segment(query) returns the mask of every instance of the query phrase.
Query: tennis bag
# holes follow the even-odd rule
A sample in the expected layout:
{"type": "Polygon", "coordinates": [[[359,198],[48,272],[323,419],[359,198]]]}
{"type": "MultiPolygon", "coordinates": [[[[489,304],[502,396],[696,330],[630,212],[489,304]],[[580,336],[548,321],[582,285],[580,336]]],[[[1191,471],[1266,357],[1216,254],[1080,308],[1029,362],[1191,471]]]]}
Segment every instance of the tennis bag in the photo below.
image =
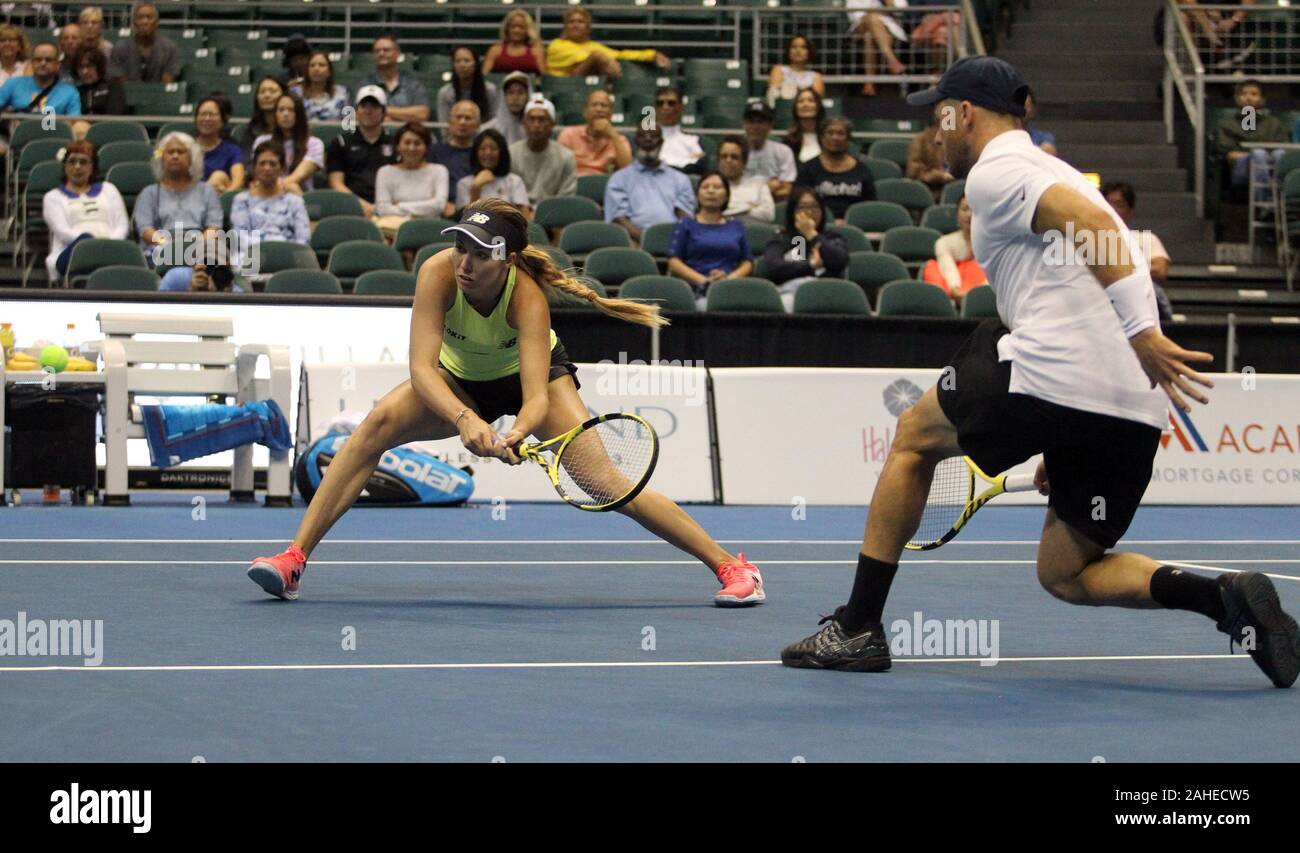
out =
{"type": "MultiPolygon", "coordinates": [[[[408,447],[396,447],[385,452],[378,466],[366,483],[357,502],[367,504],[435,505],[456,505],[466,503],[473,491],[472,470],[457,468],[433,455],[408,447]]],[[[326,469],[348,438],[349,433],[328,433],[314,442],[299,457],[295,466],[295,478],[299,491],[308,502],[312,500],[326,469]]]]}

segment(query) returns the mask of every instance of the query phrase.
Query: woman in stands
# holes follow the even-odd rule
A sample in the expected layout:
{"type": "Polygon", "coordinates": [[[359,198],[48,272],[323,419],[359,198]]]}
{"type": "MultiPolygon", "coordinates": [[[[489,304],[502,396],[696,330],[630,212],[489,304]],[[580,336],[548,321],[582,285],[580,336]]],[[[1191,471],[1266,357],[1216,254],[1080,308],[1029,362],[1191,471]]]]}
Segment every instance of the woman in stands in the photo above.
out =
{"type": "Polygon", "coordinates": [[[187,245],[200,238],[215,238],[223,223],[223,213],[218,193],[202,179],[203,155],[198,143],[189,134],[174,132],[166,135],[160,142],[151,166],[158,182],[145,187],[136,200],[133,212],[133,222],[146,256],[154,266],[171,267],[164,275],[160,290],[188,290],[191,283],[193,268],[181,265],[187,245]],[[182,240],[182,245],[175,245],[178,238],[182,240]]]}
{"type": "Polygon", "coordinates": [[[77,86],[81,99],[81,115],[121,115],[126,112],[125,93],[121,81],[107,79],[107,59],[101,50],[84,50],[79,54],[77,69],[78,79],[77,86]]]}
{"type": "Polygon", "coordinates": [[[63,184],[45,193],[43,204],[43,218],[50,231],[50,251],[46,259],[47,273],[52,284],[65,274],[74,246],[82,240],[92,238],[127,239],[129,234],[129,219],[121,196],[114,186],[99,179],[97,147],[82,140],[70,143],[62,150],[63,184]]]}
{"type": "Polygon", "coordinates": [[[928,261],[923,270],[923,279],[941,288],[952,298],[959,308],[966,294],[976,287],[988,284],[987,276],[974,258],[971,243],[971,230],[972,216],[969,203],[963,194],[957,210],[958,230],[943,236],[935,241],[935,259],[928,261]]]}
{"type": "Polygon", "coordinates": [[[437,122],[445,124],[449,121],[453,104],[463,100],[472,101],[478,106],[483,122],[497,115],[500,102],[500,92],[494,83],[486,81],[478,60],[473,50],[465,46],[458,46],[452,52],[452,80],[439,89],[437,96],[437,122]]]}
{"type": "Polygon", "coordinates": [[[452,207],[448,201],[450,191],[448,170],[441,164],[426,162],[425,157],[432,144],[432,135],[421,123],[411,122],[401,127],[396,136],[397,163],[380,167],[376,175],[375,212],[381,229],[390,237],[395,235],[401,224],[413,217],[435,217],[452,214],[452,207]]]}
{"type": "Polygon", "coordinates": [[[820,129],[820,155],[800,165],[797,182],[814,190],[837,220],[842,222],[848,208],[857,202],[873,200],[877,197],[871,170],[864,163],[849,152],[852,125],[846,118],[836,117],[827,120],[820,129]]]}
{"type": "Polygon", "coordinates": [[[471,174],[464,177],[457,184],[455,196],[456,209],[461,209],[484,198],[500,198],[515,206],[531,221],[532,212],[526,186],[520,176],[511,172],[509,149],[502,134],[492,128],[482,131],[476,136],[471,153],[471,174]]]}
{"type": "Polygon", "coordinates": [[[795,96],[793,107],[794,120],[784,139],[785,142],[795,154],[797,162],[801,164],[817,157],[820,153],[819,137],[825,120],[825,108],[821,99],[813,89],[801,89],[795,96]]]}
{"type": "Polygon", "coordinates": [[[482,64],[482,74],[520,72],[535,75],[547,73],[544,45],[535,22],[529,14],[522,10],[514,10],[505,16],[501,28],[501,41],[489,47],[482,64]]]}
{"type": "Polygon", "coordinates": [[[300,195],[313,189],[313,176],[325,168],[324,142],[311,134],[303,103],[297,96],[286,93],[277,100],[274,114],[276,124],[273,132],[258,137],[254,143],[254,149],[263,142],[271,140],[282,146],[285,156],[287,174],[283,182],[285,190],[300,195]]]}
{"type": "Polygon", "coordinates": [[[327,52],[316,50],[311,53],[307,64],[305,80],[299,85],[290,86],[290,92],[302,99],[309,122],[341,120],[350,102],[348,91],[345,86],[335,83],[332,63],[327,52]]]}
{"type": "Polygon", "coordinates": [[[786,208],[786,217],[783,230],[769,240],[764,250],[762,271],[764,277],[774,282],[781,291],[783,303],[788,311],[792,311],[796,291],[804,282],[820,277],[841,278],[848,264],[849,251],[844,239],[838,233],[825,231],[830,219],[820,198],[809,188],[797,184],[792,190],[786,208]]]}
{"type": "Polygon", "coordinates": [[[245,182],[245,156],[240,146],[226,136],[224,131],[231,117],[231,105],[225,97],[213,95],[200,100],[195,108],[195,139],[203,153],[203,178],[219,193],[241,189],[245,182]]]}
{"type": "MultiPolygon", "coordinates": [[[[560,434],[589,419],[588,408],[580,396],[576,370],[551,327],[546,293],[552,288],[588,302],[607,315],[650,327],[664,325],[656,307],[628,300],[602,298],[582,282],[557,268],[545,252],[528,244],[526,219],[517,208],[499,199],[484,199],[469,206],[458,224],[446,230],[456,238],[456,245],[433,256],[419,271],[410,336],[410,378],[383,397],[331,462],[289,548],[279,555],[255,558],[247,574],[270,595],[296,600],[308,556],[330,528],[355,501],[386,450],[411,441],[458,437],[473,454],[519,464],[515,449],[531,434],[542,440],[560,434]],[[516,415],[513,427],[503,435],[496,434],[491,423],[506,415],[516,415]]],[[[618,511],[707,565],[723,586],[713,599],[720,606],[754,605],[765,599],[758,567],[720,547],[687,513],[663,495],[648,488],[618,511]]]]}
{"type": "Polygon", "coordinates": [[[247,160],[260,137],[272,133],[276,127],[275,115],[277,102],[288,91],[276,76],[267,74],[259,80],[254,92],[254,105],[253,116],[245,126],[240,142],[245,152],[247,160]]]}
{"type": "Polygon", "coordinates": [[[812,69],[813,53],[811,42],[804,35],[794,34],[787,42],[785,53],[786,64],[779,64],[773,67],[769,75],[768,88],[768,103],[774,107],[778,100],[786,100],[793,99],[801,89],[811,89],[820,97],[825,97],[825,84],[821,73],[812,69]]]}
{"type": "Polygon", "coordinates": [[[30,44],[24,32],[18,27],[8,24],[0,24],[0,85],[13,76],[31,76],[31,66],[28,60],[30,52],[30,44]]]}
{"type": "Polygon", "coordinates": [[[668,272],[691,285],[702,309],[706,301],[708,288],[717,280],[749,276],[753,268],[752,256],[744,224],[739,220],[726,217],[724,212],[730,202],[730,189],[726,179],[719,171],[704,175],[696,189],[696,211],[694,215],[681,217],[675,225],[668,254],[668,272]]]}
{"type": "Polygon", "coordinates": [[[728,135],[719,142],[717,152],[718,170],[727,179],[729,191],[729,204],[724,213],[729,217],[737,217],[743,221],[763,224],[772,223],[775,217],[775,202],[767,181],[759,176],[744,176],[749,153],[748,143],[743,136],[728,135]]]}
{"type": "Polygon", "coordinates": [[[293,242],[305,245],[310,243],[311,231],[306,207],[302,197],[284,190],[281,181],[285,165],[283,148],[272,141],[265,141],[255,149],[253,160],[253,180],[248,190],[240,193],[233,200],[230,216],[230,222],[237,235],[238,252],[232,262],[235,267],[251,266],[244,261],[258,242],[265,240],[293,242]]]}

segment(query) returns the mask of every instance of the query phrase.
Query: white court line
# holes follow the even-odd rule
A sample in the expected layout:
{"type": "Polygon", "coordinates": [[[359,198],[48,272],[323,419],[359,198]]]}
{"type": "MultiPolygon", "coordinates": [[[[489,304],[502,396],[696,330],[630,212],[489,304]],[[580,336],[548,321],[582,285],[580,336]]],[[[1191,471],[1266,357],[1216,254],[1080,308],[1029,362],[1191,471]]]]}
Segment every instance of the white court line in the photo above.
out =
{"type": "MultiPolygon", "coordinates": [[[[548,669],[707,667],[764,666],[780,665],[780,660],[723,660],[719,661],[682,661],[530,662],[478,663],[317,664],[205,665],[71,666],[0,667],[0,673],[93,671],[104,672],[178,672],[243,671],[420,670],[548,669]]],[[[1203,654],[1204,655],[1061,656],[999,657],[998,662],[1032,663],[1041,662],[1216,660],[1250,660],[1249,655],[1203,654]]],[[[893,663],[987,663],[989,659],[976,657],[956,658],[927,658],[895,657],[893,663]]]]}
{"type": "MultiPolygon", "coordinates": [[[[321,543],[322,547],[336,544],[395,545],[514,545],[669,544],[659,539],[330,539],[321,543]]],[[[284,544],[284,537],[269,539],[148,539],[126,538],[0,538],[0,544],[201,544],[284,544]]],[[[1122,539],[1120,545],[1188,544],[1223,545],[1261,544],[1288,545],[1300,544],[1300,539],[1122,539]]],[[[817,545],[861,545],[861,539],[718,539],[719,543],[817,545]]],[[[943,547],[994,545],[1038,545],[1040,540],[975,540],[957,538],[943,547]]]]}

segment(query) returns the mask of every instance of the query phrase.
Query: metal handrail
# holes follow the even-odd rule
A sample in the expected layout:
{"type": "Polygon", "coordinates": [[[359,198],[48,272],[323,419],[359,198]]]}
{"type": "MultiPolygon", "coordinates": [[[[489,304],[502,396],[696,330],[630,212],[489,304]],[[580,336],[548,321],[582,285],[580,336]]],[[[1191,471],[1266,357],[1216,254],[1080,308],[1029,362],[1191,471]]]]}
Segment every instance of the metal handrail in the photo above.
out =
{"type": "Polygon", "coordinates": [[[1164,83],[1164,115],[1166,127],[1166,142],[1173,143],[1173,105],[1171,89],[1176,88],[1194,132],[1194,191],[1198,217],[1203,216],[1205,208],[1205,69],[1179,6],[1174,0],[1165,0],[1165,32],[1163,50],[1167,64],[1164,83]],[[1175,33],[1192,68],[1193,87],[1189,89],[1183,68],[1175,51],[1175,33]]]}

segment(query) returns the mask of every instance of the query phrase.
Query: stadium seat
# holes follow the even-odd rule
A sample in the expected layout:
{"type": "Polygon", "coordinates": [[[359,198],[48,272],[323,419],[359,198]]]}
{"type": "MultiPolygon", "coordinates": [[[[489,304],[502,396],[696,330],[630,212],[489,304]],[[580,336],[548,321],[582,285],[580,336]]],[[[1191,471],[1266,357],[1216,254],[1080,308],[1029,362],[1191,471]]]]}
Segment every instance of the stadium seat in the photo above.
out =
{"type": "Polygon", "coordinates": [[[761,254],[768,241],[778,233],[778,227],[770,224],[756,223],[746,223],[745,227],[747,239],[751,252],[757,255],[761,254]]]}
{"type": "Polygon", "coordinates": [[[43,162],[57,162],[57,153],[68,144],[67,140],[52,138],[33,139],[25,145],[19,155],[16,170],[16,174],[20,182],[24,181],[34,166],[43,162]]]}
{"type": "Polygon", "coordinates": [[[824,230],[838,234],[843,238],[849,252],[870,251],[874,248],[865,233],[857,227],[850,225],[830,225],[824,230]]]}
{"type": "Polygon", "coordinates": [[[965,179],[955,179],[944,186],[941,195],[941,203],[948,204],[958,205],[964,195],[965,179]]]}
{"type": "Polygon", "coordinates": [[[584,175],[577,178],[577,195],[590,199],[598,204],[603,206],[605,190],[609,177],[608,175],[584,175]]]}
{"type": "Polygon", "coordinates": [[[171,133],[176,132],[184,133],[194,136],[197,131],[192,120],[178,121],[169,122],[161,126],[154,137],[155,144],[171,133]]]}
{"type": "Polygon", "coordinates": [[[565,252],[557,246],[548,245],[536,247],[541,249],[549,255],[553,263],[562,270],[568,270],[576,267],[572,258],[565,252]]]}
{"type": "Polygon", "coordinates": [[[317,256],[310,246],[294,242],[265,240],[258,243],[255,250],[257,254],[257,275],[270,275],[288,269],[297,269],[320,270],[320,265],[317,256]]]}
{"type": "Polygon", "coordinates": [[[996,298],[993,288],[987,285],[983,285],[974,288],[967,292],[963,299],[961,316],[969,318],[994,318],[998,317],[996,298]]]}
{"type": "Polygon", "coordinates": [[[879,297],[878,316],[910,316],[953,317],[957,316],[952,303],[944,291],[934,285],[913,280],[902,280],[888,283],[881,288],[879,297]]]}
{"type": "Polygon", "coordinates": [[[157,182],[150,163],[142,163],[129,162],[116,165],[106,173],[105,179],[116,187],[123,198],[127,210],[133,212],[135,199],[144,188],[157,182]]]}
{"type": "Polygon", "coordinates": [[[43,200],[46,193],[61,184],[63,180],[62,164],[55,161],[38,163],[30,171],[16,214],[19,218],[19,231],[24,237],[18,244],[20,257],[25,259],[31,250],[42,246],[48,234],[46,224],[43,219],[43,200]]]}
{"type": "MultiPolygon", "coordinates": [[[[555,287],[545,286],[544,290],[548,302],[552,307],[573,308],[596,310],[588,300],[570,295],[555,287]]],[[[588,280],[583,283],[591,290],[602,296],[608,296],[603,284],[596,280],[588,280]]]]}
{"type": "Polygon", "coordinates": [[[358,277],[368,271],[378,270],[405,271],[405,265],[399,252],[388,245],[367,240],[346,240],[336,244],[331,250],[326,270],[338,278],[345,290],[350,290],[358,277]]]}
{"type": "Polygon", "coordinates": [[[638,276],[624,280],[619,293],[621,298],[637,299],[657,303],[662,310],[692,312],[697,311],[694,293],[690,286],[680,279],[655,274],[638,276]]]}
{"type": "Polygon", "coordinates": [[[887,202],[894,202],[902,206],[912,213],[917,214],[934,204],[933,197],[928,187],[921,182],[904,178],[882,180],[875,184],[877,200],[887,202]]]}
{"type": "Polygon", "coordinates": [[[139,291],[157,291],[160,283],[159,277],[149,269],[132,266],[113,265],[98,268],[91,273],[86,283],[86,290],[139,291]]]}
{"type": "Polygon", "coordinates": [[[550,244],[550,239],[546,229],[534,222],[531,222],[528,228],[528,237],[529,243],[539,247],[550,244]]]}
{"type": "Polygon", "coordinates": [[[905,226],[890,229],[885,235],[882,251],[896,255],[906,263],[922,262],[934,258],[934,243],[942,235],[934,229],[919,227],[905,226]]]}
{"type": "Polygon", "coordinates": [[[416,287],[416,275],[405,271],[383,270],[373,270],[364,273],[356,279],[353,293],[363,295],[385,295],[414,296],[416,287]]]}
{"type": "Polygon", "coordinates": [[[779,292],[774,284],[766,279],[754,278],[719,279],[709,285],[706,292],[706,305],[708,311],[724,311],[784,314],[785,310],[779,292]]]}
{"type": "Polygon", "coordinates": [[[630,247],[630,241],[627,231],[620,226],[612,223],[589,221],[579,221],[566,226],[562,231],[559,245],[561,249],[577,260],[596,249],[604,247],[630,247]]]}
{"type": "Polygon", "coordinates": [[[602,247],[594,250],[587,256],[584,266],[585,274],[599,280],[608,287],[616,287],[622,285],[625,280],[639,276],[655,276],[659,273],[657,264],[650,254],[640,249],[624,247],[602,247]]]}
{"type": "Polygon", "coordinates": [[[454,242],[433,242],[425,245],[418,250],[413,265],[413,272],[418,276],[419,271],[425,261],[439,252],[444,250],[453,246],[454,242]]]}
{"type": "Polygon", "coordinates": [[[411,251],[417,251],[422,247],[431,243],[448,242],[448,236],[440,232],[456,223],[440,218],[412,218],[399,227],[394,240],[394,247],[398,252],[411,251]]]}
{"type": "Polygon", "coordinates": [[[291,269],[278,272],[271,276],[266,285],[265,292],[269,293],[326,294],[342,294],[342,288],[337,278],[326,271],[291,269]]]}
{"type": "Polygon", "coordinates": [[[371,220],[354,216],[334,216],[321,219],[311,236],[311,245],[321,263],[322,268],[326,267],[330,253],[334,246],[345,241],[354,240],[367,240],[374,243],[385,244],[382,235],[378,228],[371,220]]]}
{"type": "Polygon", "coordinates": [[[874,141],[868,150],[868,157],[883,159],[892,161],[902,169],[906,170],[910,140],[898,139],[882,139],[874,141]]]}
{"type": "Polygon", "coordinates": [[[563,196],[543,199],[537,206],[533,221],[544,228],[560,228],[576,222],[589,221],[603,222],[603,216],[599,205],[590,199],[579,196],[563,196]]]}
{"type": "Polygon", "coordinates": [[[906,209],[902,205],[887,201],[866,201],[852,204],[846,212],[845,221],[870,235],[882,235],[891,228],[912,225],[912,220],[906,209]]]}
{"type": "Polygon", "coordinates": [[[818,279],[806,282],[798,288],[795,294],[793,312],[797,314],[832,314],[856,316],[871,316],[871,309],[861,288],[851,281],[840,279],[818,279]]]}
{"type": "Polygon", "coordinates": [[[126,141],[149,142],[149,137],[143,125],[136,122],[126,121],[100,121],[91,125],[85,138],[99,149],[112,142],[126,141]]]}
{"type": "Polygon", "coordinates": [[[333,190],[311,190],[303,194],[303,199],[310,221],[316,221],[332,216],[346,216],[363,217],[363,209],[359,198],[355,194],[333,190]]]}
{"type": "Polygon", "coordinates": [[[148,268],[143,252],[136,241],[92,238],[81,241],[73,248],[68,264],[65,276],[67,282],[73,286],[77,286],[94,271],[100,267],[113,266],[128,266],[144,269],[148,268]]]}
{"type": "Polygon", "coordinates": [[[98,151],[98,160],[99,170],[101,174],[105,173],[115,165],[126,162],[149,163],[154,155],[154,148],[150,143],[134,141],[120,141],[109,143],[98,151]]]}
{"type": "Polygon", "coordinates": [[[666,258],[671,244],[672,233],[677,223],[660,223],[651,226],[642,232],[641,248],[656,258],[666,258]]]}
{"type": "Polygon", "coordinates": [[[871,173],[873,182],[892,179],[899,179],[903,177],[904,173],[902,168],[892,161],[878,158],[867,157],[862,160],[871,173]]]}
{"type": "Polygon", "coordinates": [[[926,209],[922,217],[921,226],[934,229],[941,234],[948,234],[959,230],[957,218],[957,206],[941,204],[932,206],[926,209]]]}
{"type": "Polygon", "coordinates": [[[877,294],[882,286],[891,281],[909,278],[909,272],[903,261],[894,255],[881,252],[852,252],[850,256],[846,277],[858,285],[872,304],[877,303],[877,294]]]}
{"type": "Polygon", "coordinates": [[[69,126],[62,122],[57,122],[55,126],[49,130],[45,129],[43,120],[24,120],[13,129],[9,142],[10,152],[21,152],[28,143],[40,139],[53,139],[65,142],[72,140],[72,134],[69,126]]]}

